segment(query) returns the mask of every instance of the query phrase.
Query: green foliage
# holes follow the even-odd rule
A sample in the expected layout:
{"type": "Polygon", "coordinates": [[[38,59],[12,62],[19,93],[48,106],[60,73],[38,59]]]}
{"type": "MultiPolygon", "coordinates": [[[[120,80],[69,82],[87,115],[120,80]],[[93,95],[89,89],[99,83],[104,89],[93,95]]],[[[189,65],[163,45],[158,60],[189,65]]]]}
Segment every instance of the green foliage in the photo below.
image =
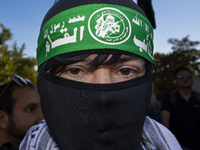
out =
{"type": "Polygon", "coordinates": [[[166,92],[174,91],[176,87],[173,85],[174,75],[174,71],[179,67],[186,67],[190,69],[195,75],[200,74],[200,62],[198,62],[198,61],[200,57],[200,51],[194,48],[200,44],[199,40],[194,42],[188,39],[188,35],[181,40],[175,39],[169,39],[168,42],[173,45],[172,46],[172,53],[166,54],[155,53],[154,55],[156,67],[155,65],[155,71],[153,74],[153,81],[155,88],[155,93],[157,97],[158,100],[161,100],[162,95],[166,92]]]}
{"type": "Polygon", "coordinates": [[[6,41],[11,39],[12,34],[11,34],[9,29],[7,29],[3,26],[4,25],[0,23],[0,28],[2,29],[2,33],[0,35],[0,39],[1,43],[0,44],[4,44],[6,41]]]}
{"type": "Polygon", "coordinates": [[[34,69],[34,68],[36,64],[37,63],[35,58],[31,57],[24,57],[25,44],[24,43],[21,47],[17,47],[17,45],[18,44],[14,43],[12,48],[10,51],[7,44],[5,44],[7,40],[11,39],[12,34],[11,34],[9,29],[6,29],[1,23],[0,26],[2,29],[2,33],[0,33],[0,38],[2,42],[0,46],[0,84],[6,83],[7,82],[11,80],[11,76],[15,74],[16,74],[24,78],[26,78],[30,80],[35,84],[36,84],[37,73],[34,69]]]}

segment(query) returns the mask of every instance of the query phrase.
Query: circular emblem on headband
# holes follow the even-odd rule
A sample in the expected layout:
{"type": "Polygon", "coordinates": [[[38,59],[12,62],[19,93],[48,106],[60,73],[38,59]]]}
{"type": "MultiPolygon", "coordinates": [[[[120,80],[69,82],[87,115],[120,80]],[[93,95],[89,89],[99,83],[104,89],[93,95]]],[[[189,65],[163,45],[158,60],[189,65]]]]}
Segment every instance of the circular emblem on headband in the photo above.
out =
{"type": "Polygon", "coordinates": [[[110,7],[107,7],[99,9],[93,13],[90,17],[88,21],[88,28],[89,32],[94,39],[101,43],[111,45],[115,45],[123,43],[128,40],[131,34],[131,24],[128,18],[124,13],[119,10],[115,8],[110,7]]]}

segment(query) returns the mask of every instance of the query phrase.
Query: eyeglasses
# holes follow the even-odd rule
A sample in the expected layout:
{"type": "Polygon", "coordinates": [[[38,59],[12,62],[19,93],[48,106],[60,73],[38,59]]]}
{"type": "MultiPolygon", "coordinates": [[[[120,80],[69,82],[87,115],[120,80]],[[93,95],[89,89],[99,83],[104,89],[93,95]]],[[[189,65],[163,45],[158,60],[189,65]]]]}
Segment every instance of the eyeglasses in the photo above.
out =
{"type": "Polygon", "coordinates": [[[177,78],[182,80],[185,79],[191,79],[192,78],[191,74],[181,74],[177,75],[177,78]]]}
{"type": "MultiPolygon", "coordinates": [[[[12,75],[12,80],[13,80],[19,85],[23,87],[24,86],[28,86],[26,85],[30,84],[34,87],[36,88],[34,84],[29,80],[25,78],[23,78],[17,75],[12,75]]],[[[10,81],[1,93],[0,96],[0,98],[9,86],[11,82],[12,81],[10,81]]]]}

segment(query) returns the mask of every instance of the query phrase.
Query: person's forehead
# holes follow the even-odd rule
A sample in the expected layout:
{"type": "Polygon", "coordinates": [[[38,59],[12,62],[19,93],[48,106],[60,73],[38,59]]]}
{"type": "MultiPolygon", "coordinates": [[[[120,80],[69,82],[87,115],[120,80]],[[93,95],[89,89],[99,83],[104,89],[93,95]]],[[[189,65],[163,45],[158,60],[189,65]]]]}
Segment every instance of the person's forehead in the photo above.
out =
{"type": "Polygon", "coordinates": [[[27,105],[31,103],[39,103],[40,99],[39,95],[35,89],[33,88],[24,87],[20,87],[20,88],[15,89],[12,94],[12,96],[16,101],[15,106],[20,107],[26,106],[27,105]]]}

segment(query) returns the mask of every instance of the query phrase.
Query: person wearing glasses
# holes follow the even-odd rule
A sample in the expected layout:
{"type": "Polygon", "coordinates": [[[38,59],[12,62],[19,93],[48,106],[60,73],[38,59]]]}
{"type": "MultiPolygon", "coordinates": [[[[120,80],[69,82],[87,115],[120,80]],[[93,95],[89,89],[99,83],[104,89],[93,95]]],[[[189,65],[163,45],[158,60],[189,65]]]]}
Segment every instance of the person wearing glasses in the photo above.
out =
{"type": "Polygon", "coordinates": [[[39,71],[37,80],[38,90],[41,97],[41,106],[44,117],[43,121],[29,130],[20,145],[20,150],[123,150],[160,149],[165,150],[169,148],[179,150],[180,147],[177,141],[170,131],[155,121],[146,116],[151,98],[152,88],[152,83],[151,76],[154,65],[153,52],[153,29],[144,12],[131,0],[60,0],[53,5],[44,18],[41,26],[41,30],[38,41],[37,56],[39,71]]]}
{"type": "Polygon", "coordinates": [[[174,134],[184,150],[199,150],[200,148],[200,97],[200,93],[196,92],[197,91],[192,91],[192,83],[193,85],[192,75],[191,71],[187,68],[183,67],[180,67],[175,71],[174,76],[174,85],[177,87],[177,91],[169,93],[165,93],[162,98],[161,107],[161,123],[169,129],[170,129],[173,134],[174,134]]]}
{"type": "Polygon", "coordinates": [[[17,150],[19,147],[20,142],[21,142],[29,128],[39,123],[43,118],[40,105],[40,97],[36,88],[34,84],[27,79],[24,79],[17,75],[13,75],[11,81],[2,85],[0,85],[0,150],[17,150]]]}

